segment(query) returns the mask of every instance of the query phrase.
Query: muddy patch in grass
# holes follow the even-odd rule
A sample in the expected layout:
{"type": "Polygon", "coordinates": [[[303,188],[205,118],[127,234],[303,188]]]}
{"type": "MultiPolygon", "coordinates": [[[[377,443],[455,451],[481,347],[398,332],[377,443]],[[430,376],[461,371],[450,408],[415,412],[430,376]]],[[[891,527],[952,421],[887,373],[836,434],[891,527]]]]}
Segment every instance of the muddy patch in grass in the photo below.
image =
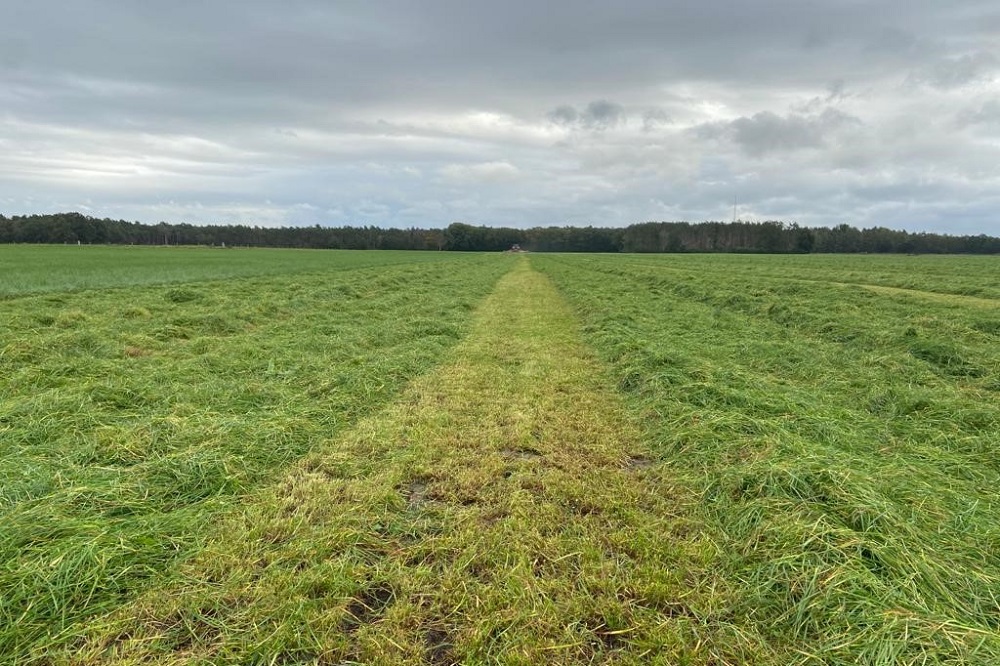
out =
{"type": "Polygon", "coordinates": [[[459,663],[454,654],[454,645],[448,632],[438,627],[432,627],[427,630],[424,638],[426,663],[436,666],[449,666],[459,663]]]}
{"type": "Polygon", "coordinates": [[[573,513],[580,516],[601,515],[604,513],[604,508],[600,505],[588,500],[572,499],[567,503],[567,508],[573,513]]]}
{"type": "Polygon", "coordinates": [[[353,632],[363,625],[372,623],[382,616],[395,599],[395,593],[393,589],[388,583],[380,582],[367,587],[352,598],[345,609],[346,614],[342,624],[343,629],[348,632],[353,632]]]}
{"type": "Polygon", "coordinates": [[[519,460],[529,462],[536,462],[543,459],[542,453],[535,449],[528,447],[520,447],[516,448],[506,448],[501,451],[502,457],[513,460],[519,460]]]}
{"type": "Polygon", "coordinates": [[[654,460],[646,456],[640,455],[634,455],[626,458],[624,462],[624,469],[628,471],[638,471],[650,468],[654,465],[654,460]]]}
{"type": "Polygon", "coordinates": [[[587,642],[592,653],[596,654],[617,651],[628,645],[627,636],[630,630],[626,629],[615,629],[602,617],[593,617],[584,621],[583,625],[589,634],[587,642]]]}
{"type": "Polygon", "coordinates": [[[408,509],[415,509],[420,507],[430,501],[428,496],[429,488],[428,480],[424,478],[413,478],[401,490],[403,496],[406,501],[408,509]]]}

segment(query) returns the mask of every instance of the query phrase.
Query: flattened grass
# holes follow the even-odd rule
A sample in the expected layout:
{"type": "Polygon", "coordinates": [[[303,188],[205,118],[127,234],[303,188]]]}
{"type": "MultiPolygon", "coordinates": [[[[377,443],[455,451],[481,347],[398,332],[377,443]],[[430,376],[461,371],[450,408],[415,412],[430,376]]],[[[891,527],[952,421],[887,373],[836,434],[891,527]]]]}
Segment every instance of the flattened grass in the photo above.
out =
{"type": "Polygon", "coordinates": [[[768,278],[786,282],[799,281],[818,283],[885,287],[932,295],[961,295],[996,301],[1000,299],[1000,256],[967,256],[925,255],[919,256],[885,255],[728,255],[672,254],[668,255],[622,255],[620,265],[639,269],[654,268],[660,271],[679,271],[683,274],[719,277],[724,282],[736,276],[755,283],[766,283],[768,278]]]}
{"type": "MultiPolygon", "coordinates": [[[[565,291],[584,323],[586,337],[611,366],[632,413],[643,421],[648,446],[666,460],[678,483],[702,499],[691,512],[709,528],[707,536],[719,549],[718,576],[739,589],[722,613],[738,630],[769,649],[758,656],[761,663],[968,664],[1000,663],[1000,464],[1000,403],[997,399],[1000,346],[994,328],[997,312],[972,304],[858,290],[798,279],[794,268],[805,260],[789,259],[792,278],[781,279],[784,257],[755,257],[723,258],[668,258],[535,256],[531,259],[565,291]]],[[[949,290],[946,276],[916,276],[914,283],[934,282],[943,294],[949,290]]],[[[957,284],[963,281],[964,258],[951,258],[957,284]]]]}
{"type": "Polygon", "coordinates": [[[519,259],[518,269],[506,276],[478,311],[474,328],[443,366],[416,381],[396,402],[325,444],[276,485],[250,498],[243,512],[226,521],[198,558],[182,567],[178,583],[151,591],[109,616],[79,628],[81,641],[56,661],[76,664],[179,663],[576,664],[580,663],[661,664],[745,661],[757,649],[723,622],[709,623],[730,593],[710,574],[716,551],[686,513],[691,497],[678,492],[635,435],[600,367],[580,340],[573,316],[551,285],[519,259]]]}
{"type": "Polygon", "coordinates": [[[165,576],[212,532],[217,515],[239,505],[241,495],[273,477],[320,443],[392,399],[409,380],[430,368],[462,337],[474,305],[510,265],[501,257],[466,257],[430,263],[176,285],[37,295],[0,301],[0,661],[23,663],[30,652],[40,656],[64,639],[68,627],[108,610],[165,576]]]}
{"type": "Polygon", "coordinates": [[[0,654],[14,663],[271,663],[1000,664],[1000,466],[995,455],[1000,439],[1000,327],[984,259],[845,258],[753,257],[470,256],[414,265],[24,297],[0,302],[0,417],[2,492],[0,499],[0,654]]]}

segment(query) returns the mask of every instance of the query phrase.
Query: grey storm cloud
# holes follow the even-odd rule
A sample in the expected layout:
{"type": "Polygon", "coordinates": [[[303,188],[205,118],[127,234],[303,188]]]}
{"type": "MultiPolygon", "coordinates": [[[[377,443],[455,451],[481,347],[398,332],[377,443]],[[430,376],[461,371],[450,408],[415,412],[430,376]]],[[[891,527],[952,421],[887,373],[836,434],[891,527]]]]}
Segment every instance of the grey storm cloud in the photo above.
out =
{"type": "Polygon", "coordinates": [[[587,129],[605,129],[613,127],[623,120],[625,115],[625,110],[623,106],[606,100],[598,100],[590,103],[584,108],[580,110],[568,105],[561,105],[548,114],[549,119],[553,122],[564,126],[571,127],[575,126],[587,129]]]}
{"type": "Polygon", "coordinates": [[[749,156],[760,157],[769,153],[811,148],[816,149],[824,147],[828,139],[841,128],[860,125],[860,119],[828,107],[820,113],[812,115],[792,114],[781,116],[769,111],[759,112],[750,117],[743,117],[723,123],[715,123],[698,128],[697,135],[707,138],[725,138],[736,144],[749,156]]]}
{"type": "Polygon", "coordinates": [[[735,195],[746,217],[788,219],[807,224],[883,224],[942,231],[1000,233],[1000,122],[995,100],[1000,99],[1000,9],[993,0],[833,2],[829,0],[771,0],[759,4],[730,0],[562,0],[494,3],[447,0],[362,2],[222,0],[205,3],[126,3],[107,0],[0,2],[0,212],[12,214],[75,209],[95,215],[198,223],[444,225],[455,219],[491,224],[624,224],[644,220],[727,218],[735,195]]]}

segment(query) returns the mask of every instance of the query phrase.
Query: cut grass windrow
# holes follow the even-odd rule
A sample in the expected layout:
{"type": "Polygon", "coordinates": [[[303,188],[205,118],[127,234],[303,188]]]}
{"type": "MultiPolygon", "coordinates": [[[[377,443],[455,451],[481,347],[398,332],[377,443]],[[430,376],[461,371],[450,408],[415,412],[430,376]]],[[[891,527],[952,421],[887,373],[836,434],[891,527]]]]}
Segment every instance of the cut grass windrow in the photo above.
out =
{"type": "MultiPolygon", "coordinates": [[[[1000,664],[1000,312],[997,258],[503,255],[246,252],[247,265],[220,250],[217,265],[205,250],[157,249],[164,271],[146,273],[128,248],[56,248],[63,272],[19,285],[0,257],[0,309],[0,664],[648,664],[1000,664]],[[123,257],[122,270],[101,274],[113,255],[123,257]]],[[[6,248],[6,259],[31,259],[41,249],[6,248]]]]}
{"type": "MultiPolygon", "coordinates": [[[[582,320],[586,338],[609,365],[630,411],[642,425],[644,440],[671,467],[676,483],[701,498],[691,510],[720,552],[717,575],[741,588],[727,615],[742,631],[763,641],[773,653],[759,655],[759,662],[779,664],[1000,664],[1000,408],[1000,313],[957,299],[928,299],[779,277],[783,258],[735,257],[729,276],[701,268],[727,263],[719,259],[538,256],[532,261],[562,289],[582,320]]],[[[983,263],[949,259],[958,284],[983,263]]],[[[943,273],[933,280],[943,294],[951,290],[943,273]]],[[[905,273],[886,278],[886,282],[906,283],[905,273]]],[[[830,260],[814,258],[822,269],[830,260]]]]}
{"type": "Polygon", "coordinates": [[[55,662],[77,664],[192,663],[549,664],[606,663],[626,664],[739,663],[758,649],[721,617],[732,592],[710,574],[717,553],[686,514],[691,497],[678,492],[666,471],[638,441],[615,396],[606,390],[604,371],[581,343],[574,318],[552,285],[521,259],[480,308],[469,337],[454,350],[450,361],[413,383],[397,402],[320,447],[281,481],[247,499],[245,509],[225,522],[197,559],[182,566],[179,580],[78,629],[79,640],[55,662]]]}
{"type": "Polygon", "coordinates": [[[683,275],[711,276],[724,282],[736,276],[754,284],[770,280],[878,286],[931,294],[967,296],[996,301],[1000,299],[1000,258],[993,256],[957,256],[935,255],[912,256],[894,255],[756,255],[688,254],[646,255],[619,255],[617,267],[648,268],[673,271],[683,275]]]}

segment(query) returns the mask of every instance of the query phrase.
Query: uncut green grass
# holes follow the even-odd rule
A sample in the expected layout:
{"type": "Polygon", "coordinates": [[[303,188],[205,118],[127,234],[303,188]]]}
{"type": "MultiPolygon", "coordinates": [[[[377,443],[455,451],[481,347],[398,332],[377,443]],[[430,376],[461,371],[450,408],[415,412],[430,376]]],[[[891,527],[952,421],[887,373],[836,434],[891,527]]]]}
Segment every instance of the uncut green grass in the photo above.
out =
{"type": "Polygon", "coordinates": [[[0,245],[0,299],[36,293],[188,282],[336,270],[454,260],[459,256],[448,253],[401,251],[373,251],[180,247],[72,246],[46,245],[0,245]]]}
{"type": "Polygon", "coordinates": [[[462,337],[475,304],[510,266],[504,257],[467,256],[389,266],[381,253],[359,253],[352,268],[285,275],[23,296],[0,302],[0,662],[17,663],[60,642],[67,627],[114,607],[152,583],[163,579],[212,532],[217,515],[240,505],[242,496],[309,452],[313,446],[392,399],[410,379],[427,371],[462,337]]]}
{"type": "MultiPolygon", "coordinates": [[[[699,500],[695,513],[707,526],[720,554],[716,575],[741,591],[724,606],[698,619],[706,626],[727,625],[766,648],[753,660],[758,663],[969,664],[1000,663],[1000,353],[1000,309],[843,288],[833,258],[818,263],[830,283],[802,280],[803,258],[757,257],[579,257],[534,255],[531,262],[552,278],[573,303],[589,341],[612,367],[619,387],[656,457],[699,500]]],[[[922,275],[909,258],[863,259],[895,285],[920,285],[944,293],[961,293],[988,263],[955,257],[933,262],[936,270],[922,275]]],[[[861,261],[846,261],[845,271],[857,271],[861,261]]]]}

